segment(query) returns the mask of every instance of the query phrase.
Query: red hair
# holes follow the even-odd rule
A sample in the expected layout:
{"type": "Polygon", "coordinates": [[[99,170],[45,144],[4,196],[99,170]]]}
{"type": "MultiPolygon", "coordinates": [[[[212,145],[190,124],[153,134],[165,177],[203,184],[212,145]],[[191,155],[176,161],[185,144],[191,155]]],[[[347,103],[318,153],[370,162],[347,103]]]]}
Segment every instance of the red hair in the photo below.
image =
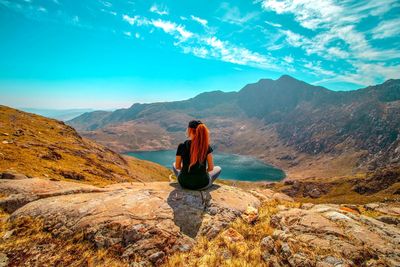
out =
{"type": "Polygon", "coordinates": [[[189,130],[189,134],[191,134],[192,138],[190,152],[190,162],[189,169],[190,171],[190,167],[194,165],[198,162],[202,162],[206,160],[208,150],[210,141],[209,135],[209,131],[205,124],[201,123],[195,129],[193,128],[188,128],[189,130]]]}

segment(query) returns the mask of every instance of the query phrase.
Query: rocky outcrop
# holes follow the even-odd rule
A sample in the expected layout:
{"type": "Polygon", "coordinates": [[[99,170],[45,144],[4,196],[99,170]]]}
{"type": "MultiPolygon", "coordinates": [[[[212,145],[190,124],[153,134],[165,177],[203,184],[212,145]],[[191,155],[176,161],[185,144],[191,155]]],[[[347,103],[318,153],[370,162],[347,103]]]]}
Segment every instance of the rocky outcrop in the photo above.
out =
{"type": "Polygon", "coordinates": [[[375,172],[366,179],[357,179],[353,181],[354,185],[352,190],[360,194],[364,194],[368,195],[384,190],[388,188],[394,184],[400,182],[400,168],[394,168],[391,170],[384,170],[375,172]]]}
{"type": "Polygon", "coordinates": [[[286,180],[284,183],[287,187],[282,190],[282,192],[292,197],[303,197],[318,198],[330,192],[331,187],[334,186],[334,183],[317,182],[305,181],[290,180],[286,180]]]}
{"type": "Polygon", "coordinates": [[[349,208],[343,208],[337,205],[316,205],[308,204],[300,208],[288,208],[284,206],[278,206],[279,210],[271,219],[272,226],[276,229],[271,237],[264,238],[260,244],[265,258],[268,263],[278,262],[279,264],[293,266],[400,266],[400,228],[384,223],[373,218],[358,214],[349,208]]]}
{"type": "Polygon", "coordinates": [[[104,190],[94,186],[62,181],[53,181],[44,179],[36,178],[27,179],[26,176],[19,174],[3,173],[2,177],[11,178],[13,179],[0,179],[0,192],[7,197],[0,199],[0,208],[1,208],[10,213],[14,211],[28,203],[38,199],[62,195],[75,194],[79,193],[100,192],[104,190]]]}
{"type": "Polygon", "coordinates": [[[165,256],[173,252],[189,250],[198,236],[214,237],[231,222],[251,207],[256,210],[261,202],[256,196],[237,188],[223,185],[215,185],[209,189],[201,192],[181,189],[177,184],[164,182],[115,184],[104,188],[100,188],[80,184],[46,180],[33,178],[21,180],[0,180],[0,191],[8,195],[1,203],[3,207],[11,211],[15,210],[8,219],[14,221],[26,216],[43,219],[45,230],[60,238],[68,238],[83,232],[86,239],[95,243],[98,248],[118,248],[123,258],[130,259],[139,256],[153,263],[160,263],[165,256]]]}

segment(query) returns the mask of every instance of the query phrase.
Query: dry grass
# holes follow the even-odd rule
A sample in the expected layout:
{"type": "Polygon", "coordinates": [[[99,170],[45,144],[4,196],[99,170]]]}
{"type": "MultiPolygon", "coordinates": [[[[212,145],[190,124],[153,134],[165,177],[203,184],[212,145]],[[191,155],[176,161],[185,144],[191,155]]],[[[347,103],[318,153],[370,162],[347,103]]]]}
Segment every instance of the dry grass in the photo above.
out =
{"type": "Polygon", "coordinates": [[[1,237],[12,232],[11,236],[5,239],[0,242],[0,251],[6,254],[9,260],[9,266],[111,266],[130,266],[118,258],[114,251],[108,251],[101,249],[96,249],[92,243],[85,241],[82,234],[79,234],[67,239],[58,238],[45,231],[42,220],[25,217],[17,220],[11,223],[6,221],[8,214],[0,211],[0,233],[1,237]]]}
{"type": "Polygon", "coordinates": [[[77,181],[100,186],[118,182],[133,181],[167,181],[170,171],[162,166],[130,157],[123,157],[99,144],[79,136],[74,129],[58,121],[23,112],[0,105],[0,171],[16,171],[32,177],[49,177],[64,180],[69,180],[61,175],[61,171],[66,171],[78,173],[84,176],[83,180],[77,181]],[[45,155],[56,153],[62,157],[59,159],[44,159],[45,155]]]}
{"type": "MultiPolygon", "coordinates": [[[[200,238],[197,243],[191,251],[182,253],[177,253],[168,258],[164,266],[172,267],[173,266],[205,266],[209,267],[218,266],[266,266],[262,257],[262,253],[260,247],[260,242],[263,238],[272,234],[273,230],[270,226],[270,219],[272,215],[276,213],[279,202],[274,201],[263,203],[259,210],[259,220],[254,224],[249,224],[241,219],[234,221],[230,226],[244,237],[244,242],[226,242],[223,237],[223,232],[219,234],[216,238],[210,240],[204,237],[200,238]]],[[[284,204],[293,207],[298,207],[300,203],[288,203],[284,204]]]]}

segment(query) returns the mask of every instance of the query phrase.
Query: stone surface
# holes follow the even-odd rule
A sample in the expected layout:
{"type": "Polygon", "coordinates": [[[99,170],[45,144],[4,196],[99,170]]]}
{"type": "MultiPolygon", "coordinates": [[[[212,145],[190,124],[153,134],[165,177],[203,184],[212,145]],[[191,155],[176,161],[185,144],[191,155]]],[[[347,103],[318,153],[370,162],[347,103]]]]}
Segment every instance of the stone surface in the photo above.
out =
{"type": "Polygon", "coordinates": [[[75,183],[62,181],[54,181],[37,178],[32,178],[30,179],[0,179],[0,192],[7,197],[0,199],[0,207],[10,213],[28,203],[38,199],[52,197],[52,196],[72,194],[88,192],[100,192],[105,190],[103,189],[89,185],[75,183]]]}
{"type": "MultiPolygon", "coordinates": [[[[271,219],[271,225],[277,229],[273,234],[275,251],[279,251],[274,255],[278,255],[282,265],[300,266],[368,266],[369,262],[378,259],[382,266],[400,266],[400,228],[357,213],[353,210],[349,211],[338,205],[329,204],[318,204],[306,208],[281,208],[271,219]],[[290,248],[296,247],[295,251],[290,248]],[[313,255],[309,252],[315,251],[313,255]]],[[[379,205],[370,205],[369,208],[379,209],[383,207],[379,205]]]]}
{"type": "Polygon", "coordinates": [[[204,201],[199,191],[182,190],[178,185],[165,182],[115,184],[102,189],[89,187],[81,188],[81,184],[69,183],[71,195],[58,192],[67,192],[65,187],[60,191],[55,190],[60,182],[45,180],[29,179],[30,183],[24,180],[16,184],[0,183],[0,190],[25,196],[37,196],[41,194],[47,194],[47,199],[29,199],[31,202],[17,209],[10,217],[12,221],[24,216],[28,216],[44,219],[45,229],[56,236],[67,238],[79,232],[83,231],[87,239],[95,243],[99,248],[122,247],[123,257],[130,258],[139,255],[154,263],[158,264],[165,256],[175,251],[187,251],[193,245],[195,238],[201,235],[212,237],[216,235],[232,221],[244,213],[249,206],[257,210],[261,201],[253,195],[240,189],[223,185],[215,185],[209,189],[202,192],[204,201]],[[35,189],[41,182],[45,185],[35,189]],[[74,190],[71,184],[75,184],[74,190]]]}
{"type": "Polygon", "coordinates": [[[270,200],[285,201],[292,202],[294,201],[293,198],[285,194],[271,190],[272,189],[257,189],[249,191],[258,198],[263,200],[264,201],[272,201],[270,200]]]}

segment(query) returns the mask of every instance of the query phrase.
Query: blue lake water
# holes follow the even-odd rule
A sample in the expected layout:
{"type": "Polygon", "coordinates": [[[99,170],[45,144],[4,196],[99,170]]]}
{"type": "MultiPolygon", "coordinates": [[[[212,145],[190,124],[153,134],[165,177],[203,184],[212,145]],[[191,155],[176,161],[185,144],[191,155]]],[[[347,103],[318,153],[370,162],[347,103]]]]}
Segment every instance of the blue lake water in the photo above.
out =
{"type": "MultiPolygon", "coordinates": [[[[281,170],[265,163],[252,157],[233,154],[217,153],[213,152],[214,164],[222,168],[222,172],[220,178],[224,179],[246,181],[279,181],[285,177],[285,173],[281,170]]],[[[130,152],[126,154],[137,158],[154,162],[164,166],[170,168],[175,159],[175,150],[162,150],[160,151],[130,152]]]]}

